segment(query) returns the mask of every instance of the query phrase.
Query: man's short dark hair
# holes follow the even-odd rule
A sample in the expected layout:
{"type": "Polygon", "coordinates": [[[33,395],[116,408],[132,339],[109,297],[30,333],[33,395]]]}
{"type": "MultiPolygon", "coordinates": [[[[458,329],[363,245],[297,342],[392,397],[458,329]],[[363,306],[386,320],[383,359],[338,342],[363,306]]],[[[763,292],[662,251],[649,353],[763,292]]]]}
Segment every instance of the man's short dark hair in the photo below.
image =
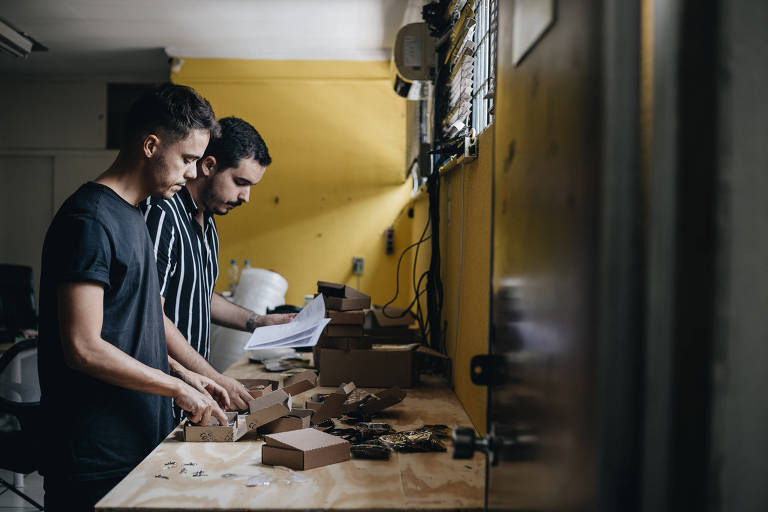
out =
{"type": "Polygon", "coordinates": [[[134,102],[128,113],[126,123],[126,132],[124,144],[142,138],[151,133],[162,133],[176,140],[186,138],[191,131],[197,129],[208,130],[213,138],[219,134],[219,129],[213,110],[208,101],[201,96],[193,89],[186,86],[169,83],[164,83],[145,92],[134,102]]]}
{"type": "Polygon", "coordinates": [[[237,167],[242,159],[254,159],[262,166],[266,167],[272,162],[266,144],[255,128],[245,121],[235,117],[228,117],[219,120],[221,132],[218,137],[212,137],[204,154],[203,158],[210,155],[216,159],[218,171],[237,167]]]}

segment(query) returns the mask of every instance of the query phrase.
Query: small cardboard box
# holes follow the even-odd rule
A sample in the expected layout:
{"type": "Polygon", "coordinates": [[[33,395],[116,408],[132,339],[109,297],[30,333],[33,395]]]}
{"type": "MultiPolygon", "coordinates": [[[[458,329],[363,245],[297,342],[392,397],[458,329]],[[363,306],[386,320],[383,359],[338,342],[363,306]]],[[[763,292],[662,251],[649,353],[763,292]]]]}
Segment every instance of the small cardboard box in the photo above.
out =
{"type": "Polygon", "coordinates": [[[329,419],[342,416],[343,408],[345,402],[349,396],[356,388],[355,383],[351,382],[342,385],[336,390],[325,398],[317,408],[311,418],[311,423],[314,425],[322,423],[329,419]]]}
{"type": "Polygon", "coordinates": [[[249,402],[249,408],[250,412],[245,419],[248,430],[254,430],[291,412],[292,400],[291,395],[280,389],[260,397],[254,399],[249,402]]]}
{"type": "Polygon", "coordinates": [[[318,290],[323,296],[325,304],[327,309],[341,311],[345,311],[365,309],[370,307],[370,296],[343,284],[330,282],[318,281],[318,290]]]}
{"type": "Polygon", "coordinates": [[[307,399],[305,404],[305,408],[313,411],[317,411],[322,405],[326,398],[327,398],[328,394],[314,394],[307,399]]]}
{"type": "Polygon", "coordinates": [[[362,325],[327,325],[323,331],[323,335],[327,337],[361,337],[363,334],[363,329],[362,325]]]}
{"type": "MultiPolygon", "coordinates": [[[[347,285],[340,283],[321,281],[317,281],[318,292],[327,297],[346,298],[354,296],[364,296],[366,295],[347,285]]],[[[362,310],[366,308],[358,308],[362,310]]]]}
{"type": "Polygon", "coordinates": [[[190,423],[188,419],[184,424],[184,439],[188,442],[229,442],[236,441],[247,432],[245,421],[238,417],[237,412],[226,412],[228,423],[227,425],[222,425],[215,418],[211,418],[208,425],[197,425],[190,423]]]}
{"type": "Polygon", "coordinates": [[[292,409],[289,414],[279,418],[259,427],[258,432],[265,434],[270,434],[302,429],[310,427],[310,419],[315,411],[307,409],[292,409]]]}
{"type": "Polygon", "coordinates": [[[329,325],[357,325],[362,326],[364,323],[366,314],[365,310],[340,311],[330,310],[326,310],[326,316],[331,319],[329,325]]]}
{"type": "Polygon", "coordinates": [[[316,372],[309,370],[289,376],[284,379],[282,390],[291,395],[295,395],[309,390],[317,386],[318,376],[316,372]]]}
{"type": "Polygon", "coordinates": [[[420,330],[401,327],[376,327],[364,330],[365,337],[369,338],[372,344],[401,344],[420,343],[422,340],[420,330]]]}
{"type": "Polygon", "coordinates": [[[350,446],[349,442],[341,438],[310,428],[266,435],[264,436],[265,444],[262,449],[262,462],[266,465],[285,466],[297,470],[307,470],[349,460],[350,456],[350,446]]]}
{"type": "Polygon", "coordinates": [[[253,398],[257,398],[277,389],[279,385],[279,382],[275,380],[265,379],[238,379],[239,382],[244,385],[253,398]]]}
{"type": "Polygon", "coordinates": [[[409,345],[374,345],[372,349],[352,350],[344,350],[321,348],[316,349],[316,366],[320,360],[322,370],[320,374],[319,385],[324,386],[337,386],[345,382],[354,381],[358,386],[369,387],[394,387],[409,388],[416,384],[418,377],[416,369],[416,355],[426,348],[415,344],[409,345]]]}
{"type": "Polygon", "coordinates": [[[328,348],[334,348],[344,350],[358,349],[371,348],[372,342],[370,338],[364,336],[352,337],[338,337],[324,336],[320,335],[317,346],[328,348]]]}
{"type": "Polygon", "coordinates": [[[375,344],[401,344],[419,342],[421,337],[420,331],[416,329],[410,329],[409,327],[415,320],[414,316],[408,311],[402,308],[392,306],[388,306],[385,313],[383,308],[379,306],[375,306],[366,312],[364,324],[364,335],[377,337],[371,341],[375,344]]]}
{"type": "Polygon", "coordinates": [[[344,405],[341,412],[345,414],[357,410],[362,403],[370,396],[374,396],[373,394],[361,389],[357,389],[352,393],[351,393],[344,405]]]}

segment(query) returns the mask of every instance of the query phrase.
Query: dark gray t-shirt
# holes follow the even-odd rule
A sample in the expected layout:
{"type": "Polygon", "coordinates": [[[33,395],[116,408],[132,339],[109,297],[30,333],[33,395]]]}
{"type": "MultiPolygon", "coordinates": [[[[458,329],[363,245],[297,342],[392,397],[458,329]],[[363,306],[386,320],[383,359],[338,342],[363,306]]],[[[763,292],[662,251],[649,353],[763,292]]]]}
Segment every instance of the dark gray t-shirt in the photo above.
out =
{"type": "Polygon", "coordinates": [[[67,367],[62,353],[57,310],[57,286],[63,282],[95,282],[104,285],[102,338],[142,363],[168,373],[167,351],[153,246],[140,211],[105,186],[91,182],[84,185],[63,204],[50,225],[44,243],[41,273],[38,366],[41,388],[41,403],[44,421],[42,473],[47,477],[80,480],[114,478],[127,474],[173,429],[171,399],[114,386],[67,367]]]}

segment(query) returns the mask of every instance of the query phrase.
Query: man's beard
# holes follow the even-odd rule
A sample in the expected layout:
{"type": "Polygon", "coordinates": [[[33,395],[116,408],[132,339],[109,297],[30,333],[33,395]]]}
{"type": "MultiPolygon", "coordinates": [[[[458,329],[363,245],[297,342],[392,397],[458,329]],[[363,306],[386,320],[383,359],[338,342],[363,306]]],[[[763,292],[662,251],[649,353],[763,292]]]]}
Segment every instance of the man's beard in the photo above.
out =
{"type": "MultiPolygon", "coordinates": [[[[216,207],[211,208],[210,205],[217,203],[215,196],[214,197],[212,186],[204,188],[203,195],[203,206],[208,213],[212,213],[218,215],[225,215],[231,211],[227,209],[223,209],[223,211],[219,211],[216,207]]],[[[242,201],[237,201],[233,202],[224,202],[224,204],[232,207],[233,208],[238,206],[242,204],[242,201]]]]}

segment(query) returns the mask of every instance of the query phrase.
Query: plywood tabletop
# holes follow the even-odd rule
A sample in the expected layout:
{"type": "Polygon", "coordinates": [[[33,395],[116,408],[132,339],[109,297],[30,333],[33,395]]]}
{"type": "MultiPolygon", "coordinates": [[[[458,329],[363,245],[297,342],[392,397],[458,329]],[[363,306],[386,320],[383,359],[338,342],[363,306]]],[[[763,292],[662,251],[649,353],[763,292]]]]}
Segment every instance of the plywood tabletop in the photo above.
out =
{"type": "MultiPolygon", "coordinates": [[[[253,432],[234,443],[185,443],[180,440],[181,431],[177,429],[96,505],[97,510],[352,510],[360,511],[369,510],[481,510],[483,506],[485,466],[485,457],[477,453],[472,460],[452,460],[450,445],[444,453],[393,453],[389,461],[354,459],[341,463],[305,471],[292,471],[261,465],[261,441],[253,432]]],[[[390,424],[397,430],[413,429],[430,424],[444,424],[450,427],[472,425],[453,392],[445,387],[420,387],[409,390],[405,400],[380,414],[376,419],[390,424]]],[[[275,374],[265,374],[243,356],[226,374],[239,378],[275,378],[275,374]]],[[[317,388],[295,397],[295,402],[302,403],[312,393],[332,391],[332,388],[317,388]]]]}

